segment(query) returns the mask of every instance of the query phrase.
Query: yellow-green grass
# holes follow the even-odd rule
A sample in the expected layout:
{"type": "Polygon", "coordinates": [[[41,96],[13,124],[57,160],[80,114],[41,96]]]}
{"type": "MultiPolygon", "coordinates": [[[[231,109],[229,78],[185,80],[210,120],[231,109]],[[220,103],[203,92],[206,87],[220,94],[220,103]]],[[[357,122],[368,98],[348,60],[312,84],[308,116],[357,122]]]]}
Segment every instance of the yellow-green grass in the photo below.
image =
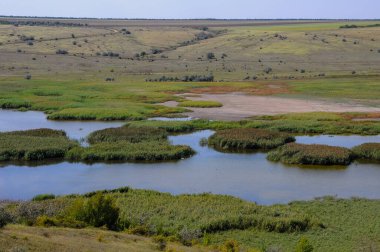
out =
{"type": "MultiPolygon", "coordinates": [[[[172,244],[170,240],[179,240],[181,234],[191,238],[197,236],[195,243],[203,245],[192,249],[210,249],[214,251],[227,240],[236,240],[243,251],[255,248],[261,251],[265,251],[276,248],[282,251],[293,251],[298,241],[303,237],[307,237],[316,251],[366,251],[380,245],[379,236],[380,232],[378,211],[380,204],[379,200],[356,199],[338,199],[331,197],[320,198],[310,201],[299,201],[284,205],[261,206],[229,196],[204,194],[198,195],[184,195],[174,196],[169,194],[143,190],[136,190],[124,188],[123,190],[106,191],[102,193],[113,198],[120,209],[120,218],[130,225],[127,232],[149,235],[161,234],[168,243],[172,244]],[[295,232],[279,232],[269,229],[262,229],[257,226],[244,226],[247,220],[258,219],[262,218],[267,220],[267,227],[279,220],[302,220],[308,217],[313,225],[306,230],[295,232]],[[195,230],[206,226],[211,227],[217,227],[220,231],[204,233],[195,230]]],[[[107,234],[111,234],[116,238],[123,239],[128,236],[124,233],[117,233],[92,229],[85,229],[79,230],[64,228],[35,228],[20,226],[8,225],[0,231],[0,244],[6,248],[10,246],[22,245],[26,246],[33,242],[32,236],[39,241],[38,249],[54,241],[56,246],[67,248],[56,240],[62,237],[68,246],[78,246],[78,236],[93,245],[92,240],[103,241],[111,247],[115,241],[107,234]],[[99,237],[95,234],[103,233],[105,237],[99,237]],[[27,229],[29,234],[24,233],[27,229]],[[69,236],[64,235],[65,231],[69,236]]],[[[39,214],[52,216],[62,213],[61,210],[68,206],[77,199],[87,199],[97,194],[93,193],[82,196],[59,197],[55,199],[37,202],[3,202],[2,206],[13,215],[17,222],[27,217],[32,225],[39,214]],[[33,209],[36,211],[24,211],[28,209],[33,209]]],[[[137,239],[148,240],[148,238],[132,236],[137,239]]],[[[86,246],[84,241],[81,246],[86,246]]]]}
{"type": "Polygon", "coordinates": [[[182,107],[186,107],[203,108],[211,108],[222,107],[223,105],[222,103],[214,101],[184,101],[179,103],[178,106],[182,107]]]}
{"type": "Polygon", "coordinates": [[[179,133],[184,132],[189,132],[206,129],[219,130],[239,128],[253,128],[270,130],[298,134],[298,135],[311,134],[333,134],[342,135],[347,134],[372,135],[376,135],[380,134],[380,122],[376,121],[356,121],[351,119],[356,118],[366,118],[372,114],[364,113],[336,113],[318,112],[316,113],[300,113],[272,116],[265,116],[255,117],[249,120],[234,122],[200,120],[167,122],[161,121],[148,121],[130,122],[129,125],[136,127],[154,127],[164,129],[169,132],[179,133]]]}
{"type": "MultiPolygon", "coordinates": [[[[101,252],[106,251],[112,252],[116,251],[147,252],[159,251],[160,246],[154,239],[140,236],[132,235],[125,233],[119,233],[97,229],[88,228],[84,229],[56,228],[32,227],[17,225],[7,225],[0,233],[0,246],[2,250],[7,251],[66,251],[97,251],[101,252]]],[[[209,251],[208,249],[197,246],[195,247],[189,247],[173,242],[166,242],[166,249],[169,251],[182,251],[186,252],[197,251],[209,251]]]]}

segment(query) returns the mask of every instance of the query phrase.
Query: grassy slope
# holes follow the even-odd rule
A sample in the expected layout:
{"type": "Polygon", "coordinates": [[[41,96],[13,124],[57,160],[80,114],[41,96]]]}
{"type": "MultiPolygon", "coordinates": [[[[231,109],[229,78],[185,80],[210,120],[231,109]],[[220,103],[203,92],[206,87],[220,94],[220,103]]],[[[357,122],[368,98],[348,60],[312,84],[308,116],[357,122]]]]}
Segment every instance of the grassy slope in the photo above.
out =
{"type": "MultiPolygon", "coordinates": [[[[29,227],[18,225],[9,225],[0,231],[0,251],[120,251],[143,252],[159,251],[156,244],[152,239],[139,236],[131,235],[124,233],[118,233],[96,229],[81,229],[83,230],[64,228],[51,228],[29,227]]],[[[205,251],[207,249],[186,247],[175,243],[169,243],[166,248],[178,251],[190,252],[193,251],[205,251]]]]}

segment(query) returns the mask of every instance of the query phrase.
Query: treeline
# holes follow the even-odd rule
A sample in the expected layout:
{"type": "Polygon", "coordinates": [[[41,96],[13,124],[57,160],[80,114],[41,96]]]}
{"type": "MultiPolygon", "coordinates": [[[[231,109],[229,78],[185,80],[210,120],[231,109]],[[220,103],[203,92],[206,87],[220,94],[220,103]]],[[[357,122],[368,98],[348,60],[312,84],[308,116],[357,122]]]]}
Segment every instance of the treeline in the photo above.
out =
{"type": "Polygon", "coordinates": [[[147,79],[144,81],[149,82],[169,82],[173,81],[190,82],[212,82],[214,81],[214,77],[211,73],[210,75],[187,75],[180,78],[176,77],[171,77],[163,76],[159,78],[151,79],[147,79]]]}
{"type": "Polygon", "coordinates": [[[5,20],[0,20],[0,24],[3,25],[13,25],[18,26],[22,25],[27,26],[52,26],[79,27],[88,26],[88,24],[78,23],[69,23],[57,21],[30,21],[32,20],[25,21],[21,21],[17,20],[13,21],[5,20]]]}
{"type": "Polygon", "coordinates": [[[347,25],[349,24],[341,26],[340,25],[340,29],[346,29],[361,28],[367,28],[376,27],[380,27],[380,24],[376,24],[364,25],[347,25]]]}

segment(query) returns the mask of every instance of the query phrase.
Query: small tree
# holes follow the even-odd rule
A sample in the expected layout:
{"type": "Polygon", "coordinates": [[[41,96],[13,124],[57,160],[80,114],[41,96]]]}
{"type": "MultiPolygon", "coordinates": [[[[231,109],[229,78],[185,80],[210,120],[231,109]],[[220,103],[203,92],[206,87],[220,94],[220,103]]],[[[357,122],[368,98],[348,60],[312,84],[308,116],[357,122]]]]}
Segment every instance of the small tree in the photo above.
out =
{"type": "Polygon", "coordinates": [[[82,221],[92,226],[97,227],[107,226],[108,229],[117,229],[117,222],[119,218],[119,208],[115,206],[114,200],[110,196],[106,197],[100,192],[90,198],[86,200],[80,200],[74,203],[72,210],[73,217],[77,220],[82,221]]]}

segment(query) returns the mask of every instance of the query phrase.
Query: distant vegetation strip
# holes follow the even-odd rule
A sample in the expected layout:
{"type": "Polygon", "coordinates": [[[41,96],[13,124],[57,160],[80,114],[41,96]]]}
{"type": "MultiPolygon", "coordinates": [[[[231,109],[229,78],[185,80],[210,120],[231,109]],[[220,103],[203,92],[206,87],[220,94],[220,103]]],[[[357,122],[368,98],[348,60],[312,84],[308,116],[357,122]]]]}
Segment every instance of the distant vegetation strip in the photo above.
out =
{"type": "Polygon", "coordinates": [[[346,29],[361,28],[365,28],[380,27],[380,24],[376,24],[362,25],[354,25],[356,24],[348,25],[349,24],[341,26],[340,25],[340,29],[346,29]]]}
{"type": "Polygon", "coordinates": [[[223,105],[222,103],[215,101],[183,101],[178,104],[178,106],[182,107],[186,107],[203,108],[211,108],[222,107],[223,105]]]}

